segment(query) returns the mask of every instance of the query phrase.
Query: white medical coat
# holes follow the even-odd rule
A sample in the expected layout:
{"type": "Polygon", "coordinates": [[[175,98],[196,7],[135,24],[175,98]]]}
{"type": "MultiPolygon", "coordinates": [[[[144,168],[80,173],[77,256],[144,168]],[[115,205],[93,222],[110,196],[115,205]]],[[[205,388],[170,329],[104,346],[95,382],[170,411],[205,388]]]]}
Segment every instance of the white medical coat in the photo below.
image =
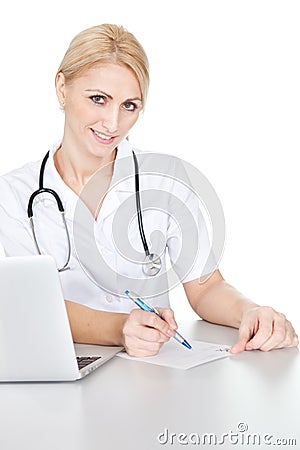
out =
{"type": "MultiPolygon", "coordinates": [[[[63,202],[67,224],[71,238],[72,251],[69,269],[60,273],[64,298],[100,310],[118,312],[128,312],[135,306],[123,296],[126,289],[135,291],[155,306],[169,307],[168,290],[180,282],[184,283],[214,271],[213,263],[208,262],[211,248],[205,222],[200,210],[197,196],[182,181],[186,177],[178,158],[136,151],[139,163],[141,200],[145,234],[150,252],[159,254],[162,260],[162,269],[155,277],[143,275],[142,264],[145,254],[140,235],[136,213],[134,169],[131,144],[124,140],[118,147],[113,176],[109,191],[105,197],[98,216],[96,220],[78,196],[64,183],[54,165],[53,156],[59,145],[53,147],[46,165],[43,185],[56,191],[63,202]]],[[[33,191],[37,190],[41,161],[31,163],[0,177],[0,240],[7,256],[38,254],[33,238],[27,214],[28,201],[33,191]]],[[[34,200],[34,221],[40,247],[43,253],[53,255],[59,268],[65,263],[67,248],[67,240],[55,200],[47,194],[42,194],[34,200]]]]}

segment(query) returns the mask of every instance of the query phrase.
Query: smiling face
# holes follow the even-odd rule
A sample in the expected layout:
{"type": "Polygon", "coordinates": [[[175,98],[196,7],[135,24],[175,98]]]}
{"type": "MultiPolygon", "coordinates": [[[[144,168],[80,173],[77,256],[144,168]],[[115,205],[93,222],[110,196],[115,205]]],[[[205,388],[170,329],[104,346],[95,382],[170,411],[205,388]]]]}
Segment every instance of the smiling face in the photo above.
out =
{"type": "Polygon", "coordinates": [[[130,130],[137,120],[142,107],[141,92],[139,84],[135,75],[128,66],[111,63],[100,64],[85,71],[82,75],[67,83],[62,73],[58,73],[56,85],[57,94],[60,104],[64,105],[65,115],[65,124],[63,142],[63,146],[71,152],[76,152],[82,155],[104,159],[108,161],[113,158],[114,152],[118,145],[128,134],[130,130]]]}

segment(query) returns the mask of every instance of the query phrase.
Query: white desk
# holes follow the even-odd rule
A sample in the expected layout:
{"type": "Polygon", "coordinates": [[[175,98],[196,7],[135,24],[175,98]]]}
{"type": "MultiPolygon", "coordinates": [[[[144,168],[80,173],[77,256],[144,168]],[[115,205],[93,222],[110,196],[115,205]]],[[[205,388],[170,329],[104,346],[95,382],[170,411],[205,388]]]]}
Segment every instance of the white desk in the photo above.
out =
{"type": "MultiPolygon", "coordinates": [[[[300,448],[300,359],[297,348],[269,352],[248,352],[183,371],[115,358],[81,381],[62,383],[0,384],[0,450],[140,450],[202,448],[239,449],[256,448],[300,448]],[[231,432],[238,434],[231,436],[231,441],[240,443],[233,445],[226,437],[224,445],[195,445],[196,439],[195,432],[203,440],[203,433],[215,433],[214,439],[222,440],[222,434],[231,432]],[[261,446],[242,444],[241,437],[255,433],[261,435],[261,446]],[[274,446],[275,439],[296,439],[296,445],[274,446]],[[248,424],[247,432],[238,431],[237,426],[241,423],[248,424]],[[169,429],[168,443],[162,445],[166,438],[165,429],[169,429]],[[267,443],[263,444],[263,434],[274,435],[267,438],[267,443]],[[157,437],[164,432],[160,444],[157,437]],[[185,432],[186,437],[178,435],[185,432]],[[170,433],[177,433],[171,438],[170,433]]],[[[180,325],[183,334],[188,338],[231,344],[236,340],[237,331],[229,328],[216,326],[200,321],[196,321],[188,325],[180,325]]],[[[250,443],[259,438],[251,436],[250,443]]]]}

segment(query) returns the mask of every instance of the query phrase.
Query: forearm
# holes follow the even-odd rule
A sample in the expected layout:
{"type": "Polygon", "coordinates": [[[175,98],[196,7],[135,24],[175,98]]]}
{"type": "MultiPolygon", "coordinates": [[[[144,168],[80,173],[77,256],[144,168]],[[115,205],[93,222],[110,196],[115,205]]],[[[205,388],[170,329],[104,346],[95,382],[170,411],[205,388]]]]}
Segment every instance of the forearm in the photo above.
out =
{"type": "Polygon", "coordinates": [[[210,289],[205,294],[198,304],[198,314],[204,319],[210,322],[239,328],[243,313],[250,308],[258,305],[248,299],[233,287],[223,280],[218,283],[210,289]]]}
{"type": "Polygon", "coordinates": [[[189,300],[194,311],[205,320],[214,323],[239,328],[243,313],[247,310],[256,306],[256,304],[247,298],[224,280],[218,272],[212,276],[215,278],[209,282],[207,288],[203,285],[200,295],[197,286],[199,282],[195,280],[195,281],[188,283],[184,286],[189,300]]]}
{"type": "Polygon", "coordinates": [[[73,339],[74,342],[81,343],[105,345],[109,345],[124,346],[124,341],[123,328],[128,316],[127,314],[108,312],[91,309],[83,305],[72,302],[66,300],[65,302],[70,325],[73,339]]]}
{"type": "Polygon", "coordinates": [[[282,313],[276,311],[270,307],[261,307],[250,300],[225,281],[217,269],[204,283],[196,280],[185,283],[184,286],[189,302],[196,313],[205,320],[214,323],[239,328],[239,337],[237,342],[231,349],[231,353],[238,353],[245,350],[259,349],[266,351],[276,348],[291,347],[298,345],[298,338],[291,324],[282,313]]]}

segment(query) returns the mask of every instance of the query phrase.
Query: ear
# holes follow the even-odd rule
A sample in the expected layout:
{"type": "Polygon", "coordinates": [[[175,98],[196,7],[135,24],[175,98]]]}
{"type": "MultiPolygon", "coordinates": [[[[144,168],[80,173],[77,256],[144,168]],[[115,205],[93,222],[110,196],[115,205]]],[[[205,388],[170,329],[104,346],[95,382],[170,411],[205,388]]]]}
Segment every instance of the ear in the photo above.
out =
{"type": "Polygon", "coordinates": [[[63,109],[65,105],[66,93],[66,89],[65,78],[62,72],[59,72],[56,77],[56,92],[58,100],[62,109],[63,109]]]}

